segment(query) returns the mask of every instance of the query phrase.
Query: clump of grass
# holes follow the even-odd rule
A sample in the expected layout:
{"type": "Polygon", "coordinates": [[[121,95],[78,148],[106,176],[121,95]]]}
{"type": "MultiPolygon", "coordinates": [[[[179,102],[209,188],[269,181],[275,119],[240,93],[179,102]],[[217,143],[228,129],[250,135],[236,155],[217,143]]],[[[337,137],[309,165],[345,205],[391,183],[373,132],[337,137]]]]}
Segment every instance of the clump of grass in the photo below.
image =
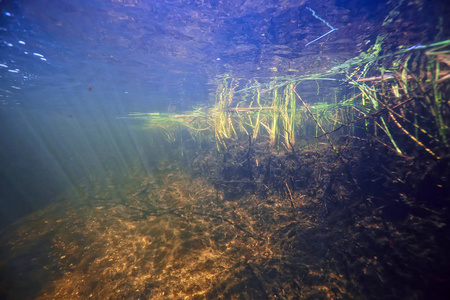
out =
{"type": "Polygon", "coordinates": [[[307,138],[308,132],[307,128],[315,128],[314,136],[318,138],[326,136],[330,145],[338,152],[337,148],[333,146],[329,135],[347,127],[347,134],[354,133],[356,127],[365,129],[364,139],[371,138],[389,148],[401,157],[405,155],[403,140],[404,136],[433,157],[440,158],[438,147],[448,149],[449,124],[444,115],[450,108],[445,100],[448,95],[448,90],[444,88],[450,78],[450,40],[416,48],[409,48],[390,55],[381,55],[381,39],[368,54],[363,54],[325,73],[291,78],[274,78],[270,83],[261,84],[255,80],[248,82],[246,87],[239,89],[245,82],[229,76],[224,76],[217,81],[214,105],[179,114],[147,113],[133,113],[130,117],[145,120],[145,126],[160,129],[170,138],[170,132],[183,128],[188,129],[196,137],[200,136],[215,140],[218,150],[226,149],[229,142],[234,142],[243,137],[264,140],[272,147],[291,149],[299,138],[307,138]],[[302,92],[298,83],[315,80],[319,87],[322,82],[334,81],[341,84],[326,94],[335,96],[324,101],[313,103],[299,96],[302,92]]]}

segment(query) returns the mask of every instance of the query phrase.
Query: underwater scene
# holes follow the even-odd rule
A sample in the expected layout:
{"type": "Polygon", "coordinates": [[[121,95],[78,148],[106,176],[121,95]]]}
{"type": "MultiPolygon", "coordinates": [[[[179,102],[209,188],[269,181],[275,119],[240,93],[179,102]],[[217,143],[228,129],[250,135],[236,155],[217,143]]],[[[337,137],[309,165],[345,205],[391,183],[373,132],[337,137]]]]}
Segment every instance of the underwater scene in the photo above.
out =
{"type": "Polygon", "coordinates": [[[450,4],[441,0],[19,0],[0,0],[0,299],[450,299],[450,4]]]}

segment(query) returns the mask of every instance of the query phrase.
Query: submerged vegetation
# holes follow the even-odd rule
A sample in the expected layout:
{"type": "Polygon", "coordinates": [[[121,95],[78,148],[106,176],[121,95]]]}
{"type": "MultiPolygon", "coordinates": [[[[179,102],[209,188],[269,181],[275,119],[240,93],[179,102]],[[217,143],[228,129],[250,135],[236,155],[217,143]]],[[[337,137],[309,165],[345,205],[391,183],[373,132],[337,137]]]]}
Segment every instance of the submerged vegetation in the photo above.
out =
{"type": "MultiPolygon", "coordinates": [[[[215,77],[209,103],[183,112],[133,112],[126,119],[147,134],[149,144],[133,143],[143,136],[131,132],[130,146],[135,147],[136,166],[121,157],[112,160],[124,160],[124,172],[105,166],[102,178],[89,175],[84,186],[77,186],[63,196],[63,200],[26,217],[5,230],[0,237],[0,276],[0,298],[25,299],[296,299],[447,299],[450,292],[450,126],[450,40],[421,45],[399,47],[394,50],[386,44],[387,36],[379,35],[367,51],[315,74],[244,79],[230,73],[215,77]]],[[[331,29],[302,45],[310,49],[345,30],[337,17],[330,23],[307,7],[309,17],[331,29]]],[[[409,6],[412,1],[387,1],[394,8],[384,20],[383,26],[395,23],[400,5],[409,6]]],[[[124,146],[114,142],[114,149],[124,146]]],[[[244,4],[235,7],[242,11],[244,4]]]]}
{"type": "Polygon", "coordinates": [[[448,48],[450,41],[445,41],[426,46],[422,45],[402,50],[390,55],[380,55],[382,38],[370,50],[324,73],[290,78],[274,78],[270,83],[262,84],[254,80],[247,83],[227,75],[217,81],[217,87],[214,106],[204,107],[182,114],[146,113],[132,113],[130,117],[144,119],[147,127],[162,129],[168,136],[182,127],[189,130],[194,138],[214,138],[218,150],[226,149],[230,143],[240,139],[266,140],[272,147],[290,149],[295,145],[297,140],[326,137],[329,144],[334,148],[331,137],[334,133],[345,132],[348,138],[356,138],[365,139],[379,143],[399,155],[412,155],[412,146],[399,146],[398,140],[406,137],[413,144],[438,160],[448,149],[449,123],[445,121],[450,109],[446,99],[448,83],[450,76],[450,56],[448,48]],[[311,82],[315,83],[317,90],[316,96],[311,91],[311,82]],[[302,95],[306,91],[307,96],[302,95]]]}
{"type": "Polygon", "coordinates": [[[281,289],[269,289],[271,279],[259,267],[271,265],[278,279],[290,281],[290,287],[283,287],[286,298],[301,294],[304,285],[314,285],[309,296],[323,298],[421,298],[424,294],[438,297],[448,292],[449,262],[444,256],[450,249],[449,231],[450,189],[448,182],[450,175],[449,141],[450,129],[450,40],[406,48],[391,54],[382,54],[383,38],[379,38],[368,51],[321,74],[276,78],[266,83],[240,80],[229,75],[218,78],[213,105],[180,114],[133,114],[132,118],[140,118],[147,128],[154,128],[165,134],[175,146],[174,161],[182,161],[191,175],[207,179],[221,197],[218,206],[235,205],[233,216],[227,219],[232,223],[246,229],[256,227],[245,222],[244,212],[250,212],[256,216],[257,221],[272,229],[262,234],[284,251],[279,257],[298,269],[306,268],[311,276],[315,272],[299,258],[318,252],[324,261],[320,272],[330,271],[326,284],[319,280],[307,283],[291,274],[286,265],[264,260],[258,266],[250,264],[249,269],[261,286],[263,298],[275,298],[281,289]],[[271,210],[270,215],[286,216],[287,223],[270,219],[263,210],[271,210]],[[300,254],[305,247],[311,251],[300,254]]]}

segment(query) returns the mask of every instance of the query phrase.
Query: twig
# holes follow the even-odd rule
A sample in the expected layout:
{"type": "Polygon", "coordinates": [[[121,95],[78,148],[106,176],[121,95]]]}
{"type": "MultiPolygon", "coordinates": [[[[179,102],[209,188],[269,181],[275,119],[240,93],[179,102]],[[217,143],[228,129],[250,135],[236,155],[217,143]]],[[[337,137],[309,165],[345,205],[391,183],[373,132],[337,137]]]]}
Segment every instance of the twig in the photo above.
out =
{"type": "Polygon", "coordinates": [[[360,188],[357,183],[356,179],[352,176],[349,165],[348,164],[344,159],[337,148],[335,147],[330,138],[316,118],[307,105],[302,99],[298,93],[297,94],[296,88],[299,83],[298,83],[293,87],[293,91],[297,96],[311,116],[317,125],[322,131],[325,135],[330,146],[331,146],[335,153],[338,159],[341,163],[342,164],[347,175],[350,181],[354,185],[355,189],[360,190],[360,188]]]}
{"type": "Polygon", "coordinates": [[[318,121],[314,115],[311,111],[309,107],[303,100],[298,93],[297,94],[296,88],[299,83],[297,83],[293,88],[293,90],[294,92],[302,103],[305,108],[311,116],[317,125],[325,135],[328,141],[328,142],[337,155],[338,156],[340,157],[339,152],[335,146],[333,144],[331,140],[322,126],[318,121]]]}
{"type": "Polygon", "coordinates": [[[407,131],[397,120],[394,115],[390,112],[389,111],[389,115],[397,126],[411,139],[420,146],[427,152],[439,160],[441,158],[435,154],[432,150],[426,147],[423,143],[418,140],[407,131]]]}
{"type": "Polygon", "coordinates": [[[294,200],[290,189],[288,184],[287,183],[286,181],[285,183],[286,187],[289,194],[290,202],[293,209],[295,209],[294,200]]]}
{"type": "Polygon", "coordinates": [[[403,158],[407,159],[411,159],[412,158],[405,155],[402,153],[400,153],[393,148],[388,145],[380,140],[374,136],[371,136],[371,138],[375,140],[375,141],[379,143],[393,152],[397,155],[403,158]]]}

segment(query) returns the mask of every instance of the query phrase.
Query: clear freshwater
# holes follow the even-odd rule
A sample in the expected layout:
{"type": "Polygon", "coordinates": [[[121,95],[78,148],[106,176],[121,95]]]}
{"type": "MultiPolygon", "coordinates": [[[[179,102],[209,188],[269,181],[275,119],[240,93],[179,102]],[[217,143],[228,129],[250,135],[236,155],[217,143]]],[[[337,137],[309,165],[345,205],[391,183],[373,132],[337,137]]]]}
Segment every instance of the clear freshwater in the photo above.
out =
{"type": "Polygon", "coordinates": [[[223,0],[0,0],[0,299],[446,299],[450,280],[449,143],[450,6],[444,0],[359,0],[223,0]]]}

